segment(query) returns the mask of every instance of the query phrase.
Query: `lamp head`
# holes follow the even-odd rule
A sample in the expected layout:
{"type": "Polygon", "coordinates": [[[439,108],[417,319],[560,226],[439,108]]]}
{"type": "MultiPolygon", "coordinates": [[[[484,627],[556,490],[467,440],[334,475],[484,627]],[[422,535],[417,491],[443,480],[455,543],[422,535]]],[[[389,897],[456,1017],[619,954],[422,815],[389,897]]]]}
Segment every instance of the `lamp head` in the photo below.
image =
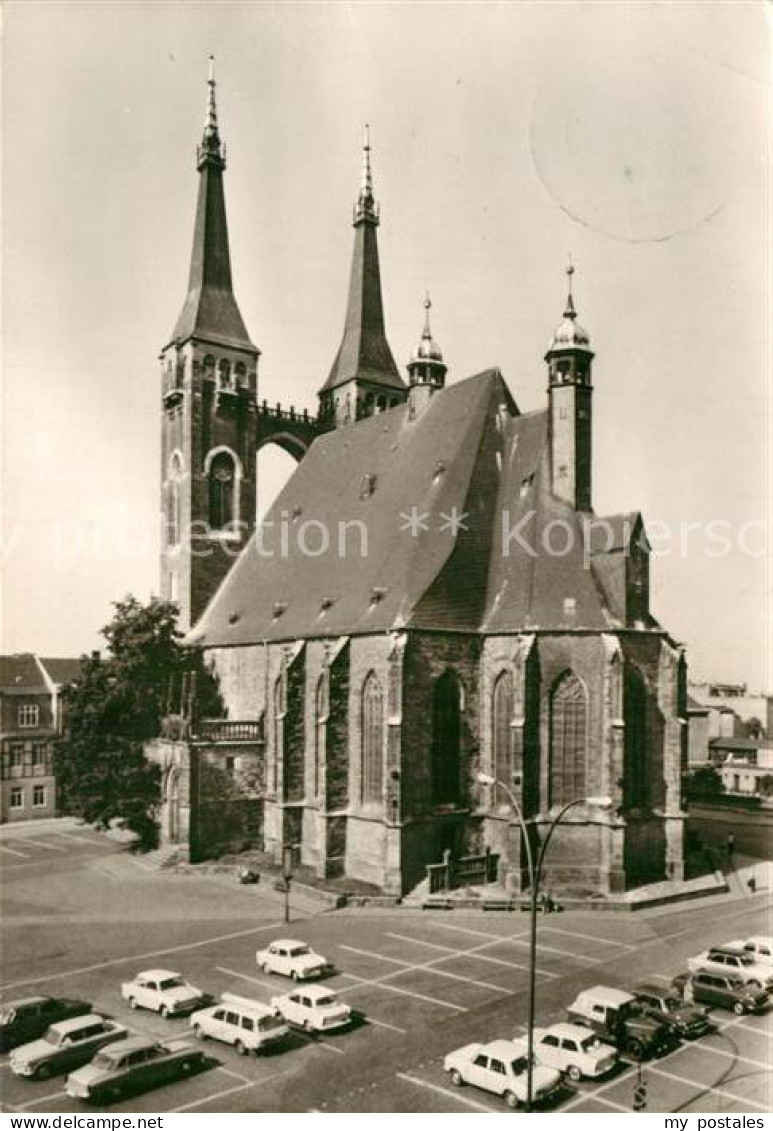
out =
{"type": "Polygon", "coordinates": [[[479,784],[486,785],[492,785],[496,783],[495,777],[482,771],[476,775],[476,779],[479,784]]]}

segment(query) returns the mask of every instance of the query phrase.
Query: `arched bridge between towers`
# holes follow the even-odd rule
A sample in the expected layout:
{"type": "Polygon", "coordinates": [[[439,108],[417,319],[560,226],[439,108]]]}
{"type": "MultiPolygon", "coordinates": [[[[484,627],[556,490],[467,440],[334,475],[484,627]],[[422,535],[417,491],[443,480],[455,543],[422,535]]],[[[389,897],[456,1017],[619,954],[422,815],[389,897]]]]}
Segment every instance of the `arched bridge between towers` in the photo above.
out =
{"type": "Polygon", "coordinates": [[[309,414],[307,410],[298,411],[292,406],[288,409],[283,409],[280,404],[270,405],[264,400],[257,405],[257,452],[272,443],[277,445],[299,462],[303,458],[314,439],[323,432],[327,430],[316,417],[309,414]]]}

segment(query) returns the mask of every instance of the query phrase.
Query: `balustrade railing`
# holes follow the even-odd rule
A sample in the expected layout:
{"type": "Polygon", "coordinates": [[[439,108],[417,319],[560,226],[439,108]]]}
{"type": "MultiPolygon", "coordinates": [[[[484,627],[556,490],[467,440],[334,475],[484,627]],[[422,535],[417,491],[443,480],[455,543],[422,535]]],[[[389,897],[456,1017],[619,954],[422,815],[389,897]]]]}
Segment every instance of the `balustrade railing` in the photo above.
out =
{"type": "Polygon", "coordinates": [[[494,882],[498,873],[499,856],[486,848],[483,854],[469,856],[452,859],[450,853],[446,852],[442,863],[427,865],[426,870],[430,894],[449,890],[463,886],[474,886],[494,882]]]}

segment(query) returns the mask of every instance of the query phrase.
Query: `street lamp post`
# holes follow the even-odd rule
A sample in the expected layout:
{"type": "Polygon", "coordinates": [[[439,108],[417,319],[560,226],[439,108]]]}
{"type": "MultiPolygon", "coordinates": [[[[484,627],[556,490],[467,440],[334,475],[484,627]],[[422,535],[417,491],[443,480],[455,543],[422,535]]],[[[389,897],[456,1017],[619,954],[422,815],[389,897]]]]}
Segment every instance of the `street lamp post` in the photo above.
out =
{"type": "Polygon", "coordinates": [[[539,847],[535,860],[527,824],[517,798],[509,786],[494,776],[482,772],[477,775],[478,782],[485,785],[499,786],[507,796],[519,823],[525,845],[530,888],[529,980],[527,1029],[527,1090],[526,1111],[531,1112],[533,1108],[533,1053],[535,1018],[537,923],[539,888],[545,855],[553,833],[555,829],[569,810],[576,806],[584,804],[605,808],[611,807],[612,802],[610,797],[597,797],[577,798],[564,805],[549,825],[546,835],[539,847]]]}

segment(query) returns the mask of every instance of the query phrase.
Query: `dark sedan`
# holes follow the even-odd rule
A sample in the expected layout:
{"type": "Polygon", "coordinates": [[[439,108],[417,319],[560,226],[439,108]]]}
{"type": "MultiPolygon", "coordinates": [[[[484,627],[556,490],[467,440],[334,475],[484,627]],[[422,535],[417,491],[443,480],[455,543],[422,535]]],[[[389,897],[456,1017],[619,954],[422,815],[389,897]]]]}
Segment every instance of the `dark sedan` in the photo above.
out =
{"type": "Polygon", "coordinates": [[[679,1037],[690,1039],[705,1035],[713,1026],[705,1009],[698,1005],[687,1003],[671,989],[644,984],[638,986],[632,991],[645,1014],[665,1024],[679,1037]]]}
{"type": "Polygon", "coordinates": [[[0,1007],[0,1051],[5,1051],[37,1039],[43,1035],[52,1024],[75,1017],[86,1015],[92,1013],[92,1006],[90,1002],[75,999],[57,998],[46,996],[36,996],[5,1003],[0,1007]]]}
{"type": "Polygon", "coordinates": [[[765,991],[755,988],[734,975],[710,973],[706,971],[698,971],[693,974],[686,973],[678,975],[673,981],[673,988],[684,996],[683,1000],[731,1010],[737,1014],[766,1012],[769,1004],[769,999],[765,991]]]}

